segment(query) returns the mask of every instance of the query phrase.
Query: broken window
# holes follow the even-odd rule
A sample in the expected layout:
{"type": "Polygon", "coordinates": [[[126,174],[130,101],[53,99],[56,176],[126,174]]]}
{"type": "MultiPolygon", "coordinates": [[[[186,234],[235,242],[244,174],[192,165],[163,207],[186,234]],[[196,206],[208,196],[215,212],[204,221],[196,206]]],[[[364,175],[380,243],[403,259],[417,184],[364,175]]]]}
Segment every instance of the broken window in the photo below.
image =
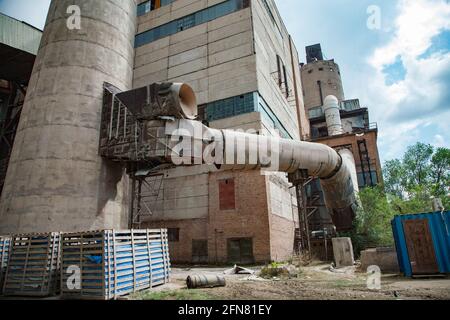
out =
{"type": "Polygon", "coordinates": [[[176,0],[149,0],[138,5],[137,8],[137,16],[141,16],[149,12],[159,8],[163,6],[168,5],[175,1],[176,0]]]}
{"type": "Polygon", "coordinates": [[[168,241],[171,242],[179,242],[180,229],[178,228],[168,228],[168,241]]]}
{"type": "Polygon", "coordinates": [[[283,70],[285,86],[286,93],[285,91],[286,98],[289,98],[289,85],[288,80],[287,71],[285,66],[283,66],[283,70]]]}

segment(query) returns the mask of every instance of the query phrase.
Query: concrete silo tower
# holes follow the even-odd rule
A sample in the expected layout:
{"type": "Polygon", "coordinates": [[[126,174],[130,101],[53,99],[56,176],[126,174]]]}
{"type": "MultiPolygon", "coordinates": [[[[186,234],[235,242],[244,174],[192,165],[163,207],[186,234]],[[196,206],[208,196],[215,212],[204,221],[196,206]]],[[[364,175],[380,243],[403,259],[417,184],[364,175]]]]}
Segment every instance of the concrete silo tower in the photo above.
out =
{"type": "Polygon", "coordinates": [[[104,81],[108,82],[124,90],[131,88],[134,53],[134,39],[136,28],[136,5],[134,0],[113,0],[109,1],[87,0],[52,0],[40,47],[31,78],[13,150],[0,205],[0,234],[28,232],[67,231],[127,227],[128,183],[122,167],[103,160],[98,154],[99,136],[104,81]],[[81,9],[81,28],[71,30],[67,25],[67,19],[77,11],[67,10],[74,5],[81,9]]]}
{"type": "Polygon", "coordinates": [[[337,97],[340,103],[345,100],[345,99],[340,70],[338,65],[332,60],[324,60],[320,44],[306,47],[307,60],[307,64],[303,65],[301,69],[301,74],[304,93],[304,99],[305,107],[307,111],[313,108],[323,106],[325,98],[330,95],[337,97]]]}

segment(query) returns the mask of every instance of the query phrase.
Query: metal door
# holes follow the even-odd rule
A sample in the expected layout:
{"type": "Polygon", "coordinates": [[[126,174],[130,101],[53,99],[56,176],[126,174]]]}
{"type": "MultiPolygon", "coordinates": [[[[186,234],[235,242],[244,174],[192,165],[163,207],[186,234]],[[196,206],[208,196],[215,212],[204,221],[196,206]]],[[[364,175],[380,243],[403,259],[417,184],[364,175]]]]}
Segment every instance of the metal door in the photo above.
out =
{"type": "Polygon", "coordinates": [[[407,220],[403,221],[403,227],[410,261],[413,274],[416,275],[423,275],[439,273],[439,268],[437,262],[433,243],[429,226],[427,219],[422,219],[418,220],[407,220]]]}
{"type": "Polygon", "coordinates": [[[250,264],[254,263],[253,250],[253,240],[250,238],[242,238],[238,239],[228,239],[228,262],[235,264],[250,264]]]}
{"type": "Polygon", "coordinates": [[[195,263],[208,263],[208,241],[206,240],[193,240],[192,243],[192,262],[195,263]]]}

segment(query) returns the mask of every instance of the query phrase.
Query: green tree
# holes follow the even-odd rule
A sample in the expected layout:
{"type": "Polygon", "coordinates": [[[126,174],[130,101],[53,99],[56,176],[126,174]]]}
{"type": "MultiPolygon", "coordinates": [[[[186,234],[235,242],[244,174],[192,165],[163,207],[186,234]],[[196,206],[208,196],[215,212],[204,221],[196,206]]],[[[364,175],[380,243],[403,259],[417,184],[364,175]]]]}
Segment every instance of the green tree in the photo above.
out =
{"type": "Polygon", "coordinates": [[[392,199],[396,199],[395,203],[398,207],[397,210],[402,213],[412,213],[407,211],[413,209],[413,212],[417,212],[427,207],[432,197],[440,197],[447,208],[450,206],[449,191],[450,181],[450,149],[444,148],[439,148],[435,150],[433,146],[419,142],[408,148],[403,158],[387,161],[384,166],[384,177],[385,191],[392,199]]]}
{"type": "Polygon", "coordinates": [[[368,247],[381,246],[388,246],[393,244],[391,221],[395,215],[431,212],[431,200],[432,196],[441,198],[445,207],[450,209],[449,187],[450,183],[450,149],[442,148],[435,149],[430,145],[418,143],[408,148],[403,158],[387,161],[384,166],[384,186],[362,189],[359,194],[361,205],[354,223],[353,232],[342,235],[352,237],[356,254],[368,247]]]}
{"type": "Polygon", "coordinates": [[[406,181],[405,168],[403,165],[402,161],[398,159],[393,159],[395,160],[386,161],[384,168],[384,175],[385,191],[400,198],[403,198],[406,192],[406,181]]]}
{"type": "Polygon", "coordinates": [[[419,142],[414,145],[409,147],[408,148],[403,159],[404,173],[406,174],[407,182],[407,187],[409,190],[413,188],[418,185],[427,185],[430,183],[431,167],[431,160],[433,156],[434,150],[433,146],[419,142]]]}
{"type": "Polygon", "coordinates": [[[438,148],[434,154],[431,160],[431,167],[432,189],[433,195],[437,197],[443,197],[447,196],[449,192],[450,180],[450,149],[444,148],[438,148]]]}

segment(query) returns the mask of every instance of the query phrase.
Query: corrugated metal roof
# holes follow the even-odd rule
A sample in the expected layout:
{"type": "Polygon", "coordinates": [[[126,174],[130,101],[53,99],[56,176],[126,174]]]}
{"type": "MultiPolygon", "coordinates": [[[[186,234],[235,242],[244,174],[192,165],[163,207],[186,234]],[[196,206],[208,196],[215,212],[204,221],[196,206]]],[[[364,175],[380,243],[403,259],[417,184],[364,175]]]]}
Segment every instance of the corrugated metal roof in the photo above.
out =
{"type": "Polygon", "coordinates": [[[36,55],[39,47],[42,35],[42,31],[24,22],[19,21],[6,15],[0,13],[0,43],[4,44],[17,49],[36,55]]]}
{"type": "Polygon", "coordinates": [[[437,264],[439,268],[439,272],[443,274],[450,273],[450,211],[445,212],[429,213],[420,214],[396,216],[392,222],[394,236],[400,268],[405,275],[410,277],[414,275],[412,268],[408,250],[407,242],[403,226],[403,221],[408,220],[427,220],[430,231],[437,264]]]}

